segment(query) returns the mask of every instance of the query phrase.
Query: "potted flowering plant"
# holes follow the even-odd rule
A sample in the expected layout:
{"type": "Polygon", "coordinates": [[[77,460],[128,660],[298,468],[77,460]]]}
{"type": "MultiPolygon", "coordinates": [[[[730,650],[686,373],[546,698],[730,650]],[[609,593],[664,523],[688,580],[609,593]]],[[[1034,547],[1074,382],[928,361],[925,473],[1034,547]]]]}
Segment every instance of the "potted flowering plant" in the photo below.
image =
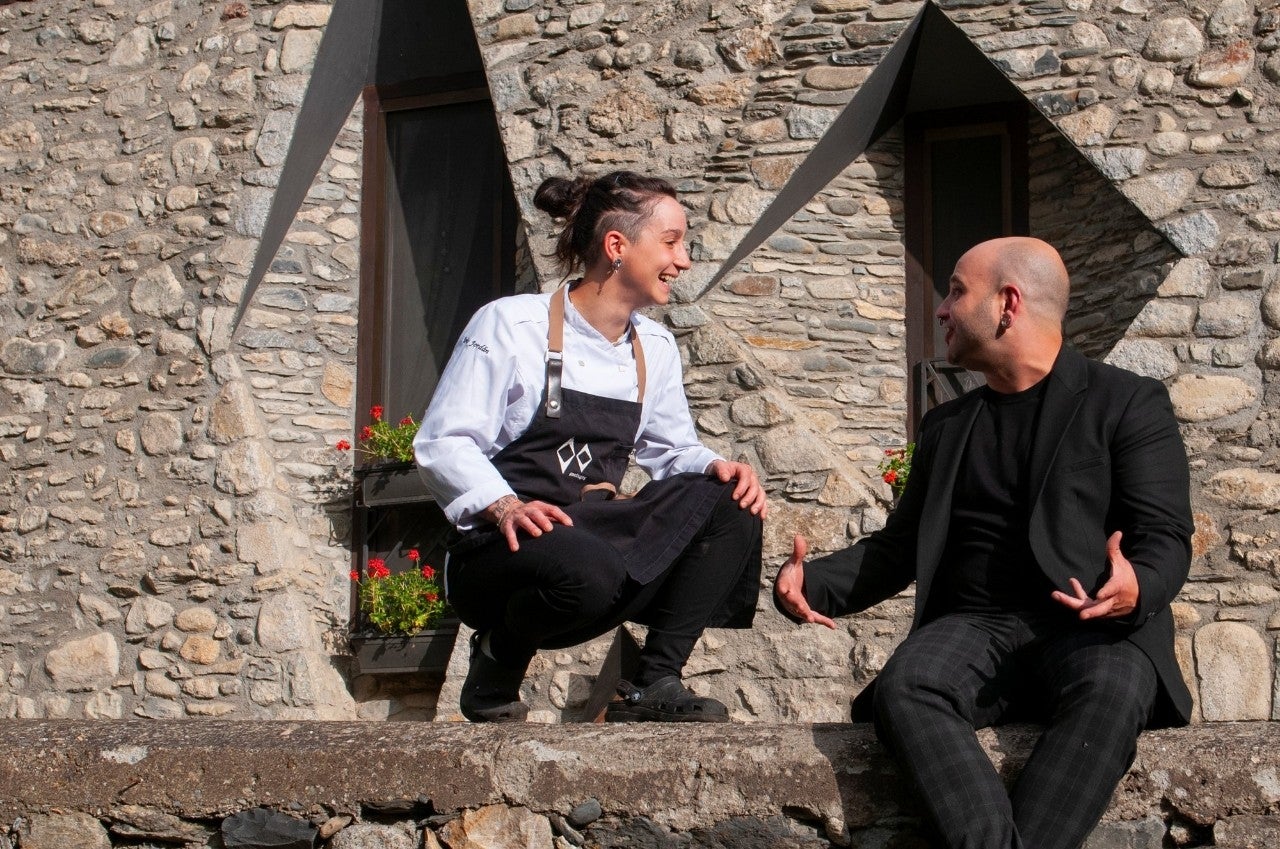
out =
{"type": "Polygon", "coordinates": [[[417,549],[411,549],[405,554],[415,567],[393,575],[382,558],[369,558],[364,576],[353,569],[351,579],[357,582],[359,606],[366,622],[382,633],[414,634],[431,626],[441,618],[446,608],[433,566],[421,563],[421,557],[417,549]]]}
{"type": "Polygon", "coordinates": [[[886,449],[884,455],[877,468],[883,479],[891,488],[895,499],[901,496],[907,482],[910,472],[915,445],[912,441],[902,448],[886,449]]]}
{"type": "Polygon", "coordinates": [[[383,558],[370,557],[363,573],[353,569],[350,576],[356,587],[360,618],[367,631],[353,634],[350,640],[360,673],[397,673],[442,670],[447,664],[457,630],[457,622],[447,618],[448,608],[434,568],[424,563],[417,548],[406,551],[411,568],[393,574],[383,558]]]}
{"type": "Polygon", "coordinates": [[[406,415],[394,426],[383,418],[384,408],[380,405],[373,405],[369,411],[372,424],[363,426],[358,437],[358,445],[354,446],[346,439],[339,440],[335,446],[340,452],[354,450],[376,459],[380,458],[402,462],[412,461],[413,457],[412,442],[418,428],[418,424],[411,415],[406,415]]]}
{"type": "Polygon", "coordinates": [[[342,452],[353,451],[372,461],[356,469],[356,476],[360,484],[363,503],[367,505],[385,505],[417,502],[429,499],[414,469],[412,442],[420,424],[410,415],[406,415],[394,425],[383,418],[384,408],[380,405],[372,405],[369,415],[372,423],[362,427],[355,446],[347,439],[340,439],[333,447],[342,452]]]}

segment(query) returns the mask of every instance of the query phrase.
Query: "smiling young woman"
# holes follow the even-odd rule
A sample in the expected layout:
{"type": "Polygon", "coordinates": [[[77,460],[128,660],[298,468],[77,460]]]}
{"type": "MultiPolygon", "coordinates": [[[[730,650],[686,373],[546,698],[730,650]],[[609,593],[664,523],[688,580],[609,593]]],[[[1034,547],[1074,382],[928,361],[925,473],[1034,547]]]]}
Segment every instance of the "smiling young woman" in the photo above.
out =
{"type": "Polygon", "coordinates": [[[698,441],[683,390],[679,353],[670,332],[637,311],[669,302],[671,284],[691,265],[685,245],[687,218],[670,182],[621,170],[596,178],[548,178],[535,193],[534,205],[563,223],[555,251],[566,277],[582,274],[551,294],[505,297],[482,308],[463,332],[415,440],[415,454],[425,482],[459,532],[445,567],[445,590],[454,609],[476,632],[460,707],[471,721],[520,721],[528,712],[518,693],[528,664],[538,649],[574,646],[632,620],[650,626],[633,683],[623,682],[605,717],[611,720],[725,721],[728,709],[715,699],[697,697],[684,687],[680,673],[706,626],[750,626],[758,590],[761,525],[766,509],[765,493],[751,466],[722,459],[698,441]],[[654,479],[631,498],[614,498],[632,456],[654,479]]]}

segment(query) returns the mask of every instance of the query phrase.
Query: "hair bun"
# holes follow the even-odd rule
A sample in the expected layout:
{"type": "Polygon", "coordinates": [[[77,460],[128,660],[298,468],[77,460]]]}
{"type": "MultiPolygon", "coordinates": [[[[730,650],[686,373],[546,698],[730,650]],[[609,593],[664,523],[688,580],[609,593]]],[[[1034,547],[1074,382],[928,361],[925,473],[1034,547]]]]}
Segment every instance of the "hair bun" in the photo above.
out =
{"type": "Polygon", "coordinates": [[[590,178],[580,177],[572,180],[561,177],[550,177],[543,181],[535,193],[533,200],[535,207],[556,218],[570,218],[581,204],[592,182],[590,178]]]}

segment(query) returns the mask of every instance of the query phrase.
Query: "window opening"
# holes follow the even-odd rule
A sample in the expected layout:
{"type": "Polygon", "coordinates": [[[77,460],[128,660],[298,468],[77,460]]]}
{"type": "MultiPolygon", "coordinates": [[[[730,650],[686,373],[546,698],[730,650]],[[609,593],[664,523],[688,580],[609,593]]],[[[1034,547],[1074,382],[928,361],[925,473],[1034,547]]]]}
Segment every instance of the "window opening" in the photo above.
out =
{"type": "Polygon", "coordinates": [[[959,257],[975,243],[995,237],[1028,234],[1027,149],[1027,112],[1022,104],[1001,104],[983,108],[919,113],[906,116],[906,236],[908,259],[906,272],[907,352],[911,384],[909,425],[912,433],[926,410],[981,383],[981,377],[946,363],[944,336],[933,314],[947,293],[951,271],[959,257]]]}
{"type": "Polygon", "coordinates": [[[382,100],[374,90],[366,94],[366,167],[364,209],[366,232],[360,320],[360,414],[372,404],[382,404],[388,416],[421,416],[460,333],[473,313],[484,303],[514,291],[517,214],[491,101],[483,88],[418,96],[382,100]]]}
{"type": "MultiPolygon", "coordinates": [[[[408,414],[420,420],[456,341],[473,313],[486,302],[515,291],[518,216],[493,106],[482,78],[468,77],[396,87],[393,93],[371,87],[364,92],[365,128],[356,432],[369,423],[370,407],[382,405],[384,418],[394,422],[408,414]]],[[[362,573],[371,557],[382,558],[393,572],[415,567],[406,554],[416,548],[425,563],[441,568],[449,524],[409,464],[372,466],[368,457],[358,457],[352,519],[353,568],[362,573]]],[[[358,622],[357,601],[352,593],[352,622],[358,622]]]]}

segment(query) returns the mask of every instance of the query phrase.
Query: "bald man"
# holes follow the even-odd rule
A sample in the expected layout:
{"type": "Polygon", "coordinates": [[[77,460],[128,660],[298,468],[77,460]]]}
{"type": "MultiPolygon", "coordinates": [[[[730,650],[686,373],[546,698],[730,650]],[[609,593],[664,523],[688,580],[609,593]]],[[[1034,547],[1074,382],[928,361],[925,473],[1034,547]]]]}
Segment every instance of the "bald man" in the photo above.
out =
{"type": "Polygon", "coordinates": [[[797,621],[835,627],[832,617],[862,610],[916,583],[913,629],[854,705],[854,719],[872,718],[881,740],[913,782],[945,847],[1077,849],[1097,822],[1135,754],[1137,736],[1145,726],[1186,724],[1192,704],[1175,659],[1170,604],[1189,573],[1191,525],[1187,457],[1164,385],[1088,359],[1063,345],[1062,326],[1069,294],[1068,274],[1056,250],[1038,239],[1009,238],[980,243],[959,260],[936,316],[945,330],[948,361],[986,376],[986,385],[930,411],[922,421],[908,484],[885,527],[847,549],[806,563],[803,537],[775,580],[777,606],[797,621]],[[1018,781],[1007,791],[976,739],[975,729],[1016,719],[1036,719],[1046,726],[1018,781]]]}

